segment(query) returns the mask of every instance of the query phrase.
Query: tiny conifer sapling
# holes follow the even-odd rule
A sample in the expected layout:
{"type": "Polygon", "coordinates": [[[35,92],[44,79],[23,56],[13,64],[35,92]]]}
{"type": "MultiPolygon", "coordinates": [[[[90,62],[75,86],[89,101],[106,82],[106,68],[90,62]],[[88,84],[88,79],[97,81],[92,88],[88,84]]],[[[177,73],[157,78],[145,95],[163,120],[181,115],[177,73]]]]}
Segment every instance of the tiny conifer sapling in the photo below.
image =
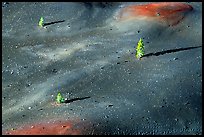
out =
{"type": "Polygon", "coordinates": [[[144,55],[144,44],[142,39],[140,37],[140,39],[137,45],[136,50],[136,57],[137,59],[141,59],[144,55]]]}
{"type": "Polygon", "coordinates": [[[56,100],[56,102],[60,104],[60,103],[64,103],[65,101],[60,92],[58,92],[56,100]]]}
{"type": "Polygon", "coordinates": [[[41,17],[38,24],[40,27],[43,27],[44,23],[44,21],[43,17],[41,17]]]}

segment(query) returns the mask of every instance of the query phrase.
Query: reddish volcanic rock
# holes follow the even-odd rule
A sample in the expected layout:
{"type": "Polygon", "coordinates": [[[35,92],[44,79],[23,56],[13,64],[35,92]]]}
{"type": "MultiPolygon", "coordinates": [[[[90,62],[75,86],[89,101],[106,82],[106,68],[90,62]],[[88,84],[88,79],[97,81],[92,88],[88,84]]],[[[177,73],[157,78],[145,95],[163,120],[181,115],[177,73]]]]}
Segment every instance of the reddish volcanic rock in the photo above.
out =
{"type": "Polygon", "coordinates": [[[123,21],[133,19],[147,19],[145,20],[152,19],[156,19],[171,26],[178,24],[184,17],[186,12],[193,10],[193,7],[187,4],[178,2],[160,2],[156,3],[147,4],[139,5],[130,5],[121,10],[117,18],[121,21],[123,21]]]}
{"type": "Polygon", "coordinates": [[[42,123],[37,124],[27,125],[22,128],[17,129],[13,130],[6,131],[1,134],[18,135],[78,135],[82,134],[80,130],[73,127],[74,124],[72,122],[68,121],[64,122],[61,122],[57,121],[59,122],[42,123]]]}

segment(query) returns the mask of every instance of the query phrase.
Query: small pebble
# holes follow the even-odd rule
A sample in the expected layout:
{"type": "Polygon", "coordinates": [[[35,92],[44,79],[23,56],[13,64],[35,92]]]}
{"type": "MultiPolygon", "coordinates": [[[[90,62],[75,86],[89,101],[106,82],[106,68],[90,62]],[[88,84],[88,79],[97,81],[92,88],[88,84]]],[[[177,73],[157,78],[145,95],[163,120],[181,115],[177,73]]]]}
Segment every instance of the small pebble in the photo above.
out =
{"type": "Polygon", "coordinates": [[[11,130],[16,130],[13,128],[11,128],[11,130]]]}
{"type": "Polygon", "coordinates": [[[80,119],[83,121],[87,120],[83,118],[84,119],[80,119]]]}
{"type": "Polygon", "coordinates": [[[53,73],[57,73],[57,69],[52,69],[52,71],[53,73]]]}
{"type": "Polygon", "coordinates": [[[27,83],[29,84],[26,84],[26,88],[27,87],[31,86],[31,83],[27,83]]]}
{"type": "Polygon", "coordinates": [[[15,72],[12,70],[11,73],[11,75],[15,72]]]}
{"type": "Polygon", "coordinates": [[[8,86],[7,84],[7,87],[11,87],[12,85],[13,84],[9,84],[8,86]]]}
{"type": "Polygon", "coordinates": [[[105,115],[104,118],[109,118],[109,116],[107,115],[105,115]]]}

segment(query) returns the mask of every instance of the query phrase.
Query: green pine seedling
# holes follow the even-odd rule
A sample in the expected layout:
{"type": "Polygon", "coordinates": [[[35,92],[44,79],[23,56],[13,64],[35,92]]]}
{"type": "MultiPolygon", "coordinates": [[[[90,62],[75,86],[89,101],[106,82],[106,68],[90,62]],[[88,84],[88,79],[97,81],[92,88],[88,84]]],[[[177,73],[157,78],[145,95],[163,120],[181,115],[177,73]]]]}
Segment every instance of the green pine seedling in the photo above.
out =
{"type": "Polygon", "coordinates": [[[58,92],[56,100],[57,103],[64,103],[65,101],[60,92],[58,92]]]}
{"type": "Polygon", "coordinates": [[[144,55],[144,44],[142,39],[140,37],[140,39],[137,45],[136,50],[136,57],[137,59],[141,59],[144,55]]]}
{"type": "Polygon", "coordinates": [[[41,17],[38,24],[40,27],[43,27],[44,23],[44,21],[43,17],[41,17]]]}

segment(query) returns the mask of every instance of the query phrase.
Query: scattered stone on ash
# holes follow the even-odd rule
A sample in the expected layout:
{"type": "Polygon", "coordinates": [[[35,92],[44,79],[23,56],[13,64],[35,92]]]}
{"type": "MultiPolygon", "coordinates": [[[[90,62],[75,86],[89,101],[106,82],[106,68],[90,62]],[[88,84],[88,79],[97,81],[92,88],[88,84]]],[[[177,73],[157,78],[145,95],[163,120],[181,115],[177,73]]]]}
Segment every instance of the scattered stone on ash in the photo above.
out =
{"type": "Polygon", "coordinates": [[[80,120],[84,121],[87,119],[84,118],[80,120]]]}
{"type": "Polygon", "coordinates": [[[26,84],[26,87],[28,87],[32,85],[33,84],[30,83],[26,84]]]}
{"type": "Polygon", "coordinates": [[[110,104],[109,103],[108,107],[112,107],[114,105],[110,104]]]}
{"type": "Polygon", "coordinates": [[[11,70],[11,75],[15,73],[13,72],[15,71],[11,70]]]}
{"type": "Polygon", "coordinates": [[[12,86],[12,82],[11,84],[7,85],[7,87],[11,87],[12,86]]]}
{"type": "Polygon", "coordinates": [[[9,3],[10,2],[3,2],[2,7],[7,7],[9,3]]]}
{"type": "Polygon", "coordinates": [[[57,69],[52,69],[52,71],[53,73],[57,73],[57,69]]]}
{"type": "Polygon", "coordinates": [[[43,109],[42,108],[37,111],[42,111],[43,109]]]}

